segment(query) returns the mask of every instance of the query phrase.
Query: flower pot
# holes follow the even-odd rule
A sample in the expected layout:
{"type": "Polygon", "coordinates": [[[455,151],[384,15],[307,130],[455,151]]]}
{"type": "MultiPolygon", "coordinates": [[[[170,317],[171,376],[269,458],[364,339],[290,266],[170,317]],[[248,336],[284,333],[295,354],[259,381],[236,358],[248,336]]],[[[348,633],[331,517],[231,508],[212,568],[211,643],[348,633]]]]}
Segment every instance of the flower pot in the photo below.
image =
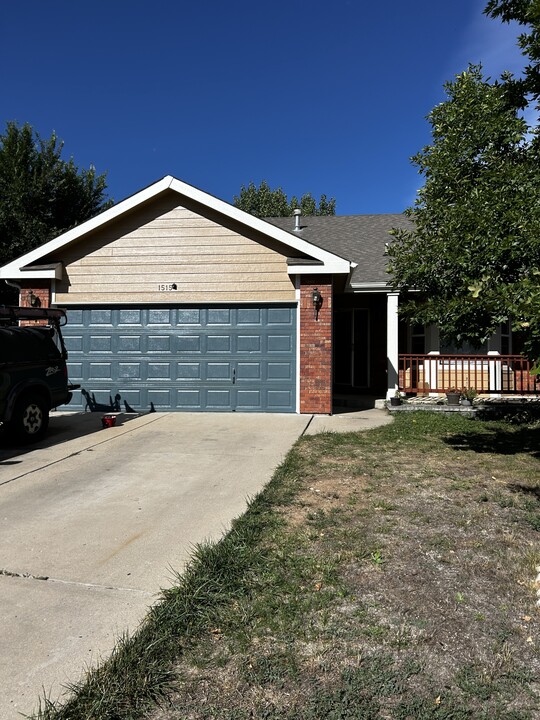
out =
{"type": "Polygon", "coordinates": [[[392,397],[391,399],[390,397],[390,402],[391,406],[398,406],[402,404],[401,398],[396,397],[392,397]]]}
{"type": "Polygon", "coordinates": [[[446,393],[446,394],[448,405],[452,405],[455,406],[459,405],[460,397],[461,397],[460,393],[446,393]]]}

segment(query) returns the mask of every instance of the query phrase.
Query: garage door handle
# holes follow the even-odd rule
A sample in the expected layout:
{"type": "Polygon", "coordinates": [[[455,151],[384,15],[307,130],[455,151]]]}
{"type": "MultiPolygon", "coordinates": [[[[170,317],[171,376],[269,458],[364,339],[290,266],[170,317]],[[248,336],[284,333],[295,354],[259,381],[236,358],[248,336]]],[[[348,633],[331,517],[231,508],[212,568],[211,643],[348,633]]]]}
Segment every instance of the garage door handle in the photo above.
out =
{"type": "Polygon", "coordinates": [[[236,381],[236,369],[233,369],[232,382],[234,385],[236,381]]]}

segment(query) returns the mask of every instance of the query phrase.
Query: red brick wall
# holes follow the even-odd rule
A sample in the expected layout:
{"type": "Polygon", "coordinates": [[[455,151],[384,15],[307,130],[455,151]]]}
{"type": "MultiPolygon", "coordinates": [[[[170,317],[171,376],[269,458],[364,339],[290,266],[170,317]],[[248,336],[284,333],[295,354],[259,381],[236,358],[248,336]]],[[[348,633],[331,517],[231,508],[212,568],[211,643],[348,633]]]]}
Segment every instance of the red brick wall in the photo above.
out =
{"type": "Polygon", "coordinates": [[[31,281],[21,282],[21,290],[19,300],[20,307],[32,307],[30,300],[30,292],[39,298],[40,303],[41,304],[35,307],[50,307],[50,282],[47,280],[33,280],[31,281]]]}
{"type": "MultiPolygon", "coordinates": [[[[50,301],[51,297],[50,288],[50,282],[47,280],[30,280],[32,281],[20,282],[21,289],[19,297],[19,305],[22,307],[40,307],[45,308],[50,307],[50,301]],[[32,306],[31,302],[30,291],[34,295],[39,298],[40,304],[32,306]]],[[[43,325],[47,324],[47,320],[24,320],[19,324],[26,326],[39,325],[43,325]]]]}
{"type": "Polygon", "coordinates": [[[300,413],[330,414],[332,410],[332,284],[327,276],[301,276],[300,297],[300,413]],[[316,287],[321,294],[323,302],[316,319],[311,294],[316,287]]]}

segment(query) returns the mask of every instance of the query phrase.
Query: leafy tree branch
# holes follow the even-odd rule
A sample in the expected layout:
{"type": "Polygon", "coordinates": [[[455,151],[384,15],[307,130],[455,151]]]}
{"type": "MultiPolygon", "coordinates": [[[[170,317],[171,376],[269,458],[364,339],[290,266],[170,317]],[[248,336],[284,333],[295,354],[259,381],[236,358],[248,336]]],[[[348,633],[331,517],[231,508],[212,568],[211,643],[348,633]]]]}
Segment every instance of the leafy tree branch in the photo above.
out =
{"type": "Polygon", "coordinates": [[[42,139],[28,123],[20,127],[14,122],[8,122],[4,134],[0,135],[0,264],[4,264],[44,243],[59,234],[107,209],[112,203],[105,198],[106,183],[104,174],[98,175],[92,166],[87,170],[77,168],[72,157],[67,161],[62,158],[63,142],[53,133],[49,139],[42,139]]]}

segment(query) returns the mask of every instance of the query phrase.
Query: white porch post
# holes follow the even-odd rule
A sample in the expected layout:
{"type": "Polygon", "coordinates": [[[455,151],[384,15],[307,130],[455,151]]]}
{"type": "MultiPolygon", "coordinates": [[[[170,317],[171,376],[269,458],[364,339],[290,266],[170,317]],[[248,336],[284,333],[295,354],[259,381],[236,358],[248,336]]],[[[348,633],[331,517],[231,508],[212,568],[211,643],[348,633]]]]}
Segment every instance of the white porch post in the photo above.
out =
{"type": "Polygon", "coordinates": [[[496,397],[501,397],[502,383],[502,365],[501,360],[492,359],[494,355],[496,357],[500,355],[498,351],[488,351],[487,355],[490,357],[488,364],[489,389],[490,393],[496,397]]]}
{"type": "Polygon", "coordinates": [[[398,301],[399,293],[389,293],[387,296],[387,370],[388,382],[387,399],[393,397],[398,387],[398,381],[399,377],[398,372],[398,301]]]}

